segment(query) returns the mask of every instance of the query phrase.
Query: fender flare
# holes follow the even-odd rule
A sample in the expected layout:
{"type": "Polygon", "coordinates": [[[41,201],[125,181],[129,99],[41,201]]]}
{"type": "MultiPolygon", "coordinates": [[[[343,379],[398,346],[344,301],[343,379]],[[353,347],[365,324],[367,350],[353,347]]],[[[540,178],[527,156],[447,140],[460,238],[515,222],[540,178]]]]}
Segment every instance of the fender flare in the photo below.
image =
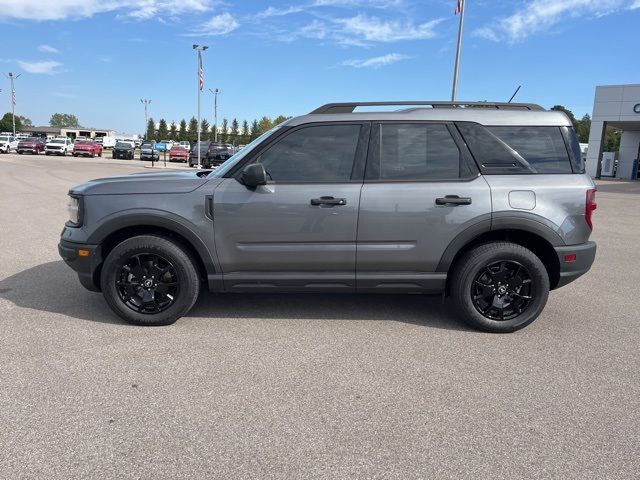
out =
{"type": "Polygon", "coordinates": [[[562,246],[566,245],[563,239],[549,223],[537,215],[526,212],[518,212],[517,216],[509,212],[503,212],[493,215],[491,219],[484,219],[470,226],[457,235],[449,244],[445,250],[438,264],[436,272],[448,272],[455,257],[465,246],[473,241],[483,234],[494,231],[509,230],[521,231],[534,234],[542,238],[554,247],[562,246]]]}
{"type": "Polygon", "coordinates": [[[196,251],[205,267],[207,274],[212,274],[216,272],[214,259],[209,249],[193,229],[184,223],[178,216],[165,211],[157,210],[131,210],[117,213],[103,219],[98,227],[92,232],[87,240],[89,244],[100,244],[110,235],[115,232],[124,228],[137,226],[142,227],[159,227],[173,232],[185,238],[196,251]]]}

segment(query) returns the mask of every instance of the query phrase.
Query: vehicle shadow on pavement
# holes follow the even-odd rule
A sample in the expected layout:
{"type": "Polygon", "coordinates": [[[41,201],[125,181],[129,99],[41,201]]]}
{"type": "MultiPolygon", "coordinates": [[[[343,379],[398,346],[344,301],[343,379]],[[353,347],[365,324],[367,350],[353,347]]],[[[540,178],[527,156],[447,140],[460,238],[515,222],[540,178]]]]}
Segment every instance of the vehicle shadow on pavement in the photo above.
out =
{"type": "MultiPolygon", "coordinates": [[[[318,320],[366,320],[395,321],[449,330],[470,330],[454,316],[451,305],[443,305],[440,296],[380,294],[381,295],[312,293],[292,294],[215,294],[203,293],[187,317],[220,318],[253,318],[283,320],[295,319],[318,320]]],[[[75,274],[60,260],[36,266],[0,280],[0,297],[20,307],[43,311],[96,322],[119,324],[125,323],[111,312],[101,294],[87,291],[79,283],[75,274]]]]}

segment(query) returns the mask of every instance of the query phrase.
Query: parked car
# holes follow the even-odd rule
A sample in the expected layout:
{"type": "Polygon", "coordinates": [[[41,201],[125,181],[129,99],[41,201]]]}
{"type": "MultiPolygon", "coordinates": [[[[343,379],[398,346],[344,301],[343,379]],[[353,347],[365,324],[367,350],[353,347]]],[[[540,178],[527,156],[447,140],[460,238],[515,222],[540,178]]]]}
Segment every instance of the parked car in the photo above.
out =
{"type": "MultiPolygon", "coordinates": [[[[200,148],[201,164],[203,168],[211,168],[219,166],[232,156],[233,152],[224,144],[205,141],[200,141],[200,148]]],[[[192,167],[197,166],[198,162],[198,148],[196,143],[192,148],[189,154],[189,166],[192,167]]]]}
{"type": "Polygon", "coordinates": [[[49,140],[45,145],[45,155],[60,155],[64,156],[68,153],[72,152],[73,148],[73,143],[70,138],[66,137],[60,137],[49,140]]]}
{"type": "Polygon", "coordinates": [[[128,142],[121,141],[116,143],[112,151],[112,158],[115,159],[130,159],[130,160],[134,159],[134,147],[128,142]]]}
{"type": "Polygon", "coordinates": [[[96,143],[98,143],[103,146],[103,149],[113,148],[117,142],[116,137],[112,136],[102,136],[95,139],[96,143]]]}
{"type": "Polygon", "coordinates": [[[123,140],[119,140],[119,142],[125,142],[130,144],[134,149],[138,146],[136,142],[136,140],[130,139],[121,139],[123,140]]]}
{"type": "Polygon", "coordinates": [[[159,152],[156,146],[156,142],[143,142],[141,146],[140,156],[140,160],[159,160],[159,152]]]}
{"type": "Polygon", "coordinates": [[[180,145],[174,145],[169,154],[169,161],[172,162],[177,161],[185,163],[188,162],[189,155],[189,151],[184,147],[180,145]]]}
{"type": "Polygon", "coordinates": [[[101,157],[102,155],[103,149],[102,145],[91,140],[85,140],[83,141],[76,141],[73,148],[72,153],[74,157],[80,156],[101,157]]]}
{"type": "Polygon", "coordinates": [[[19,142],[16,138],[11,135],[0,135],[0,152],[5,153],[10,153],[11,150],[16,150],[19,142]]]}
{"type": "Polygon", "coordinates": [[[189,142],[187,141],[181,141],[180,140],[179,145],[185,148],[189,151],[191,147],[189,142]]]}
{"type": "Polygon", "coordinates": [[[38,154],[45,151],[45,142],[43,138],[39,137],[29,137],[19,141],[16,150],[18,154],[29,153],[38,154]]]}
{"type": "MultiPolygon", "coordinates": [[[[352,113],[361,103],[328,104],[304,116],[289,119],[255,140],[216,171],[146,173],[92,181],[69,190],[70,217],[61,235],[59,254],[76,271],[83,286],[102,293],[111,310],[128,322],[144,325],[170,325],[190,310],[203,287],[215,292],[383,292],[437,294],[448,297],[462,319],[478,329],[494,332],[513,332],[533,322],[541,314],[551,290],[565,286],[590,270],[597,247],[591,240],[596,187],[586,172],[570,119],[561,111],[547,111],[537,105],[497,103],[400,102],[411,109],[352,113]]],[[[555,308],[574,308],[569,303],[555,308]]]]}

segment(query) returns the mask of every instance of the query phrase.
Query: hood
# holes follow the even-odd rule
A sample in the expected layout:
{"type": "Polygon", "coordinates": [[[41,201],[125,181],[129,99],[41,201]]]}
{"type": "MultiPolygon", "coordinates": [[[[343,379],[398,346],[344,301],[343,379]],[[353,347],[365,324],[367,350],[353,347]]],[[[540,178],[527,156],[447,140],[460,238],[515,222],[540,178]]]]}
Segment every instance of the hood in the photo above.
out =
{"type": "Polygon", "coordinates": [[[107,195],[130,194],[164,194],[187,193],[192,191],[207,183],[207,170],[192,171],[177,171],[157,173],[153,172],[144,172],[123,176],[112,177],[92,180],[72,188],[69,193],[83,195],[107,195]]]}
{"type": "Polygon", "coordinates": [[[74,148],[77,149],[89,149],[94,148],[98,145],[77,144],[79,145],[74,145],[74,148]]]}

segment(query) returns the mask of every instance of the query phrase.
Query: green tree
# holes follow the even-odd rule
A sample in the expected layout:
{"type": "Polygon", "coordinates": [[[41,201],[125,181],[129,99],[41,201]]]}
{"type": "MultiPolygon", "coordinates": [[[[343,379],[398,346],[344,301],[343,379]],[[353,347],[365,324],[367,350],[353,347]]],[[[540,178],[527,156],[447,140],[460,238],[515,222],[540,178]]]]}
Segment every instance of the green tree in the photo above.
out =
{"type": "Polygon", "coordinates": [[[564,112],[569,118],[573,124],[574,130],[578,130],[579,123],[577,119],[575,117],[572,111],[561,105],[554,105],[551,109],[551,110],[564,112]]]}
{"type": "Polygon", "coordinates": [[[251,141],[255,139],[259,136],[260,136],[260,128],[259,124],[257,120],[253,120],[250,130],[250,139],[251,141]]]}
{"type": "Polygon", "coordinates": [[[291,118],[283,115],[280,115],[274,119],[272,123],[272,126],[275,126],[291,118]]]}
{"type": "Polygon", "coordinates": [[[209,138],[210,132],[210,127],[209,123],[206,119],[202,119],[201,124],[201,139],[204,139],[209,138]]]}
{"type": "Polygon", "coordinates": [[[193,142],[197,142],[198,122],[196,118],[192,117],[189,122],[187,132],[187,140],[193,143],[193,142]]]}
{"type": "Polygon", "coordinates": [[[62,128],[66,127],[75,128],[81,127],[80,126],[78,119],[75,115],[64,113],[54,113],[51,117],[49,123],[51,127],[58,127],[62,128]]]}
{"type": "Polygon", "coordinates": [[[185,119],[181,119],[179,126],[178,135],[177,139],[180,141],[186,141],[188,140],[187,127],[187,123],[185,119]]]}
{"type": "MultiPolygon", "coordinates": [[[[6,112],[0,120],[0,132],[13,132],[13,127],[12,116],[11,112],[6,112]]],[[[24,126],[20,116],[15,117],[16,132],[22,129],[24,126]]]]}
{"type": "Polygon", "coordinates": [[[622,131],[614,127],[606,127],[605,134],[605,138],[603,146],[603,152],[614,152],[619,151],[620,146],[621,134],[622,131]]]}
{"type": "Polygon", "coordinates": [[[258,123],[259,127],[259,133],[261,134],[266,132],[272,128],[274,124],[272,120],[268,117],[267,116],[263,116],[259,121],[258,123]]]}
{"type": "Polygon", "coordinates": [[[250,130],[249,123],[245,120],[243,120],[239,139],[238,144],[247,144],[250,140],[250,130]]]}
{"type": "Polygon", "coordinates": [[[227,118],[223,118],[218,136],[218,141],[222,143],[226,143],[228,140],[228,131],[229,129],[228,122],[227,118]]]}
{"type": "Polygon", "coordinates": [[[239,136],[239,124],[238,119],[234,118],[231,123],[231,127],[230,134],[231,140],[234,144],[238,144],[239,136]]]}
{"type": "Polygon", "coordinates": [[[178,133],[177,126],[175,122],[176,121],[172,121],[170,125],[168,137],[171,140],[178,140],[177,136],[178,133]]]}
{"type": "Polygon", "coordinates": [[[578,135],[579,142],[583,143],[587,143],[589,139],[590,130],[591,124],[591,119],[589,115],[585,114],[579,122],[576,131],[577,137],[578,135]]]}
{"type": "Polygon", "coordinates": [[[154,122],[153,118],[149,118],[147,125],[145,136],[146,141],[147,140],[155,140],[156,138],[155,122],[154,122]]]}
{"type": "Polygon", "coordinates": [[[157,134],[158,140],[166,140],[168,135],[168,126],[166,120],[162,117],[159,122],[157,134]]]}

